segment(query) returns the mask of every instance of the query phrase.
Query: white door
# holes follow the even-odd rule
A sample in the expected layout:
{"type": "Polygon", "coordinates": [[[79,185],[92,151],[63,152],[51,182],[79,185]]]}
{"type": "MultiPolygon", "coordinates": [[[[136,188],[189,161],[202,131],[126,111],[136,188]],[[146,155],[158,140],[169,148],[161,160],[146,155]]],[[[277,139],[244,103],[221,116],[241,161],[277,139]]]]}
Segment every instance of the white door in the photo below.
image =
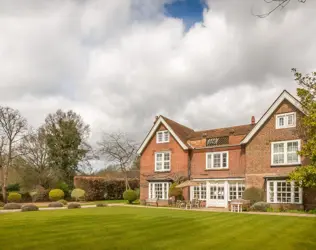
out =
{"type": "Polygon", "coordinates": [[[208,189],[207,206],[218,207],[226,207],[227,199],[227,195],[226,186],[224,182],[212,182],[208,183],[208,189]]]}

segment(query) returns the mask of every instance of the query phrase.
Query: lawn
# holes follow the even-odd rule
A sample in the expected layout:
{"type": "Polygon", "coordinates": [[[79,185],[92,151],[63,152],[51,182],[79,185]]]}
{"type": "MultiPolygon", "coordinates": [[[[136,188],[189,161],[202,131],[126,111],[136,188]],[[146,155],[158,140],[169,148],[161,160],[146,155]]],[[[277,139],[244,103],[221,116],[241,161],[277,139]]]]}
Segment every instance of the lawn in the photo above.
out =
{"type": "Polygon", "coordinates": [[[230,213],[200,212],[160,209],[121,207],[107,207],[85,209],[45,211],[21,213],[0,214],[0,249],[7,249],[120,249],[236,249],[283,249],[316,249],[316,218],[260,215],[230,213]]]}

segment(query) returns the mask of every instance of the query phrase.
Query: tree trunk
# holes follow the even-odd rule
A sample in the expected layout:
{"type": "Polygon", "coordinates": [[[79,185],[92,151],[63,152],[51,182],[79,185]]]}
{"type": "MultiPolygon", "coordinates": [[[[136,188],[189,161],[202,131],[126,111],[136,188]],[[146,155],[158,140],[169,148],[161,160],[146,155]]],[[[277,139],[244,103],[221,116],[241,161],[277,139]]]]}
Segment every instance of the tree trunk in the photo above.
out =
{"type": "Polygon", "coordinates": [[[2,167],[1,175],[2,185],[2,192],[3,200],[6,204],[7,200],[7,187],[8,171],[7,167],[2,167]]]}

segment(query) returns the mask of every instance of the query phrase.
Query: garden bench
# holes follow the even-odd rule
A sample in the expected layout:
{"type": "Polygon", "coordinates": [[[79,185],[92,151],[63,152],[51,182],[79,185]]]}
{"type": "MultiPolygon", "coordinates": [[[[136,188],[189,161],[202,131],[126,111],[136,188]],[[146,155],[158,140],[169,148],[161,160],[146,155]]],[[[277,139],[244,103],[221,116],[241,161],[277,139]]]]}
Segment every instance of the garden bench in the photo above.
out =
{"type": "Polygon", "coordinates": [[[158,199],[146,199],[146,206],[152,204],[156,205],[158,208],[158,199]]]}

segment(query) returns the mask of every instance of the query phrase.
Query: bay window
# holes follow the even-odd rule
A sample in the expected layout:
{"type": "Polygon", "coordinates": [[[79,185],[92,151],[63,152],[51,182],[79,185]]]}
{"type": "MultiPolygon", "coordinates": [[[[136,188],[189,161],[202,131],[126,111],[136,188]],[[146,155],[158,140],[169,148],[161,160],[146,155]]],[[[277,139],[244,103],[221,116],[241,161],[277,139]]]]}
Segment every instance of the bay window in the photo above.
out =
{"type": "Polygon", "coordinates": [[[283,165],[300,164],[300,157],[297,152],[298,151],[300,150],[300,140],[291,140],[293,141],[288,141],[272,142],[271,145],[271,165],[283,165]]]}
{"type": "Polygon", "coordinates": [[[271,181],[267,181],[267,202],[274,203],[296,203],[301,204],[302,202],[302,188],[296,185],[293,181],[289,182],[285,180],[269,180],[271,181]]]}
{"type": "Polygon", "coordinates": [[[168,195],[170,186],[170,182],[150,182],[149,185],[149,199],[168,199],[168,195]]]}
{"type": "Polygon", "coordinates": [[[228,153],[227,151],[225,152],[218,152],[206,153],[206,169],[228,169],[228,153]]]}

